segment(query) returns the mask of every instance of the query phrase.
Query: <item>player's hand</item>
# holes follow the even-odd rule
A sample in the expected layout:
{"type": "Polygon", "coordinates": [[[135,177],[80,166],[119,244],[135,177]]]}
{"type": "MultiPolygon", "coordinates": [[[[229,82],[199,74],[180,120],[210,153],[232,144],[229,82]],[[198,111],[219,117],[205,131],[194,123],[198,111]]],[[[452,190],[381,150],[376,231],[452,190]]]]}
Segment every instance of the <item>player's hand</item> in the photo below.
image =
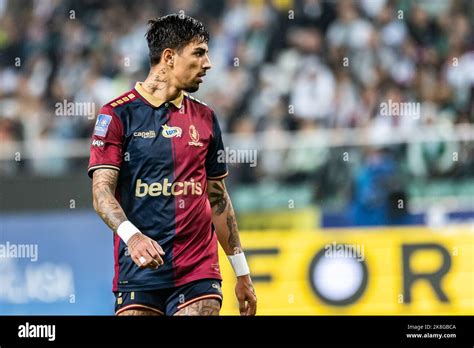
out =
{"type": "Polygon", "coordinates": [[[236,296],[238,300],[239,304],[239,310],[241,316],[254,316],[256,313],[257,304],[257,300],[254,288],[251,280],[250,275],[246,275],[237,277],[237,283],[235,289],[236,296]]]}
{"type": "Polygon", "coordinates": [[[159,266],[163,265],[164,262],[162,258],[165,254],[163,250],[159,244],[155,241],[145,235],[141,233],[136,233],[129,239],[127,244],[130,255],[135,264],[141,268],[145,268],[158,269],[159,266]]]}

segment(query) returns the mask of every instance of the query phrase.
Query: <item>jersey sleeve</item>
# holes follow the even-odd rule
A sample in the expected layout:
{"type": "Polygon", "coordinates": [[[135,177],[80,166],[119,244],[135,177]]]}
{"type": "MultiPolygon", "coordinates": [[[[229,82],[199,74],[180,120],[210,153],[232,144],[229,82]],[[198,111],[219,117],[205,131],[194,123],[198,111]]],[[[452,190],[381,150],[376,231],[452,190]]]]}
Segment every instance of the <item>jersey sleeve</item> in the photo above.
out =
{"type": "Polygon", "coordinates": [[[207,179],[223,179],[228,175],[228,171],[227,164],[225,160],[226,156],[225,157],[224,147],[222,139],[221,130],[216,116],[214,112],[212,114],[213,132],[209,146],[205,164],[206,170],[207,179]]]}
{"type": "Polygon", "coordinates": [[[99,116],[98,114],[91,139],[90,152],[90,157],[88,169],[88,175],[92,178],[93,173],[96,169],[104,168],[114,169],[119,171],[122,163],[122,148],[124,135],[123,132],[123,126],[120,119],[115,113],[112,107],[108,106],[105,106],[100,109],[99,116]]]}

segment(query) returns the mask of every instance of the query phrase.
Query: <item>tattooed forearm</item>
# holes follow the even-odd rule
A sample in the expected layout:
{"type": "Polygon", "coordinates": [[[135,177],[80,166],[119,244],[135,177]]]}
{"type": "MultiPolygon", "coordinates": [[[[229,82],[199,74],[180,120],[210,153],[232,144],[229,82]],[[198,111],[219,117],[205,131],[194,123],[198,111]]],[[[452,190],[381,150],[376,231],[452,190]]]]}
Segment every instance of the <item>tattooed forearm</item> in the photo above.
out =
{"type": "Polygon", "coordinates": [[[212,219],[220,243],[227,255],[233,255],[242,252],[242,251],[236,219],[232,204],[225,187],[224,181],[216,181],[210,180],[208,183],[208,195],[212,210],[212,219]]]}
{"type": "Polygon", "coordinates": [[[232,208],[232,211],[229,211],[227,217],[227,225],[229,233],[228,241],[229,247],[233,250],[233,254],[237,254],[243,251],[242,250],[240,243],[236,219],[232,208]]]}
{"type": "Polygon", "coordinates": [[[211,207],[215,213],[215,214],[220,215],[222,214],[227,206],[227,197],[224,187],[220,185],[216,182],[211,182],[211,188],[209,191],[209,198],[211,206],[211,207]]]}
{"type": "Polygon", "coordinates": [[[106,224],[114,231],[116,231],[119,225],[123,222],[127,220],[126,216],[114,195],[118,178],[118,171],[111,169],[99,169],[94,172],[93,179],[93,205],[95,210],[106,224]]]}

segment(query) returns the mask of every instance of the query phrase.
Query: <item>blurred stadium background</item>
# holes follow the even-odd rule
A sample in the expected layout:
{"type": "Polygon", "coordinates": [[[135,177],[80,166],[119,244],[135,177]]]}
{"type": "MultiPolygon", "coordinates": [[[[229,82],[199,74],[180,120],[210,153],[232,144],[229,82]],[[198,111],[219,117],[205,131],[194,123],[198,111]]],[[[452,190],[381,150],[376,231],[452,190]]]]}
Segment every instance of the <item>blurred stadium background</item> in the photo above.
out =
{"type": "MultiPolygon", "coordinates": [[[[146,77],[149,68],[145,35],[147,19],[170,13],[184,13],[202,20],[211,32],[210,54],[213,67],[196,96],[218,111],[228,150],[257,155],[257,162],[231,163],[228,183],[259,300],[259,314],[474,314],[474,125],[474,8],[472,0],[363,0],[359,1],[287,0],[261,1],[215,0],[190,1],[0,0],[0,247],[0,314],[113,314],[113,297],[111,291],[113,264],[111,233],[92,210],[90,181],[86,174],[90,136],[99,107],[146,77]],[[37,245],[38,257],[16,257],[5,253],[9,245],[37,245]],[[407,113],[395,109],[406,105],[416,108],[407,113]]],[[[222,256],[224,303],[223,314],[238,314],[237,305],[233,292],[234,278],[222,256]]]]}

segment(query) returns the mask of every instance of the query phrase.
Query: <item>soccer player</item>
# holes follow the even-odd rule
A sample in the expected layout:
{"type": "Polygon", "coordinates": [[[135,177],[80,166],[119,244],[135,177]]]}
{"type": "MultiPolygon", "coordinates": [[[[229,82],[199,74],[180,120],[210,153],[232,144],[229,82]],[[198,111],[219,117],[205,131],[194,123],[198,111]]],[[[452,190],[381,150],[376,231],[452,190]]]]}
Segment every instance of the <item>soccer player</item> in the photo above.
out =
{"type": "Polygon", "coordinates": [[[114,232],[115,275],[113,282],[116,315],[218,315],[222,304],[221,279],[218,257],[218,240],[228,257],[238,278],[235,290],[241,315],[256,315],[256,296],[240,241],[235,215],[224,181],[228,173],[226,164],[217,160],[223,145],[218,119],[211,108],[184,92],[196,92],[211,64],[208,54],[209,33],[200,22],[188,16],[169,15],[150,21],[146,37],[148,43],[151,68],[146,81],[136,83],[135,87],[102,107],[98,116],[92,137],[88,173],[93,182],[93,206],[102,219],[114,232]]]}

